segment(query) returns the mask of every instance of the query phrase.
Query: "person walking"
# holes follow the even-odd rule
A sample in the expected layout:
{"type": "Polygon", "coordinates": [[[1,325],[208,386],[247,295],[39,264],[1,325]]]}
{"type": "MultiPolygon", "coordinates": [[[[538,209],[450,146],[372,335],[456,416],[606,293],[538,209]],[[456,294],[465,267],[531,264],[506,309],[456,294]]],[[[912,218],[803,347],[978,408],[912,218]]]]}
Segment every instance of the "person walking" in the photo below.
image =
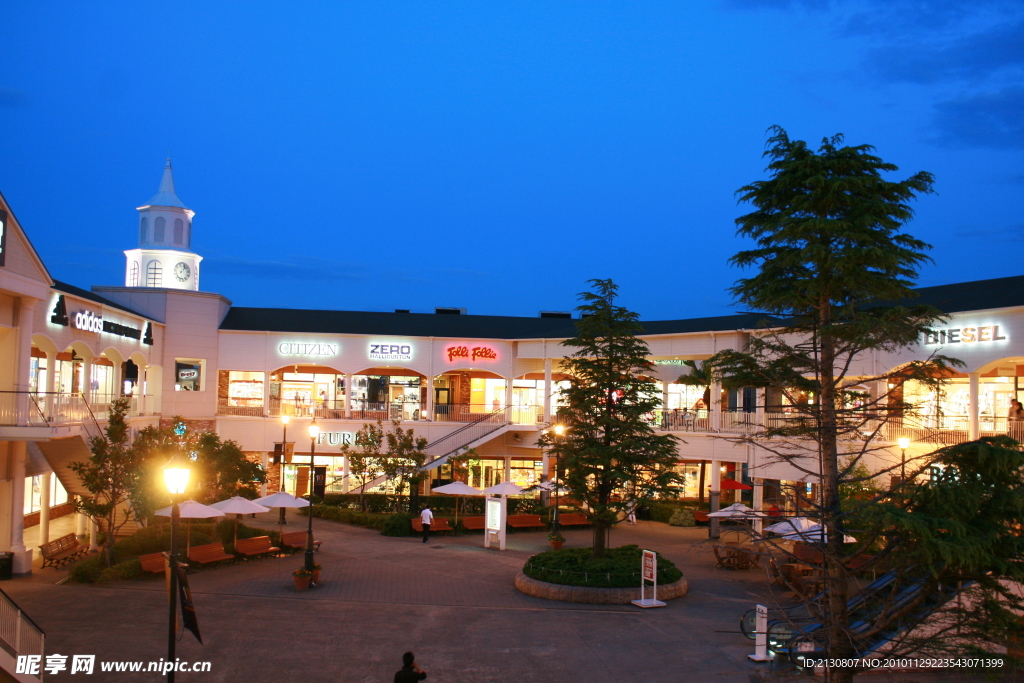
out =
{"type": "Polygon", "coordinates": [[[433,515],[429,507],[424,507],[420,514],[421,518],[422,532],[422,543],[428,543],[431,524],[432,524],[433,515]]]}
{"type": "Polygon", "coordinates": [[[636,517],[637,501],[631,500],[627,506],[626,513],[626,517],[628,524],[632,525],[636,525],[636,517]]]}
{"type": "Polygon", "coordinates": [[[413,683],[423,680],[427,678],[427,674],[416,665],[413,652],[407,652],[403,654],[403,667],[394,675],[394,683],[413,683]]]}

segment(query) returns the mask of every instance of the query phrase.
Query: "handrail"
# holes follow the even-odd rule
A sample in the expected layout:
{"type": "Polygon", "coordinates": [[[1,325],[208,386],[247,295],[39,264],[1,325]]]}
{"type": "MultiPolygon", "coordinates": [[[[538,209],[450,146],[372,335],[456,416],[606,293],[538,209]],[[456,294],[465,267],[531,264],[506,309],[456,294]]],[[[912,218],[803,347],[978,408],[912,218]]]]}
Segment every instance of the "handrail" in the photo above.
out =
{"type": "MultiPolygon", "coordinates": [[[[467,424],[426,445],[425,451],[429,450],[439,444],[471,428],[491,419],[499,414],[504,414],[507,408],[500,408],[492,412],[485,414],[473,421],[467,424]]],[[[501,424],[507,424],[507,420],[501,424]]]]}
{"type": "MultiPolygon", "coordinates": [[[[43,655],[45,642],[45,632],[0,588],[0,638],[15,655],[24,654],[43,655]]],[[[43,676],[39,675],[40,681],[43,676]]]]}

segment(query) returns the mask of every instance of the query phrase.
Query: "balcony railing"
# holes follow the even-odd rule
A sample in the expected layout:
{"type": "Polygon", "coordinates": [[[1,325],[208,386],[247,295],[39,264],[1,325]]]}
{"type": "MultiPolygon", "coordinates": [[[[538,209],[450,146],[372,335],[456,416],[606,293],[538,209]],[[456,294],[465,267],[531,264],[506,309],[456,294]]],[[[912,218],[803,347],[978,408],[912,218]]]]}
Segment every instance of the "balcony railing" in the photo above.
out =
{"type": "MultiPolygon", "coordinates": [[[[18,606],[6,593],[0,590],[0,639],[5,649],[16,659],[19,655],[28,656],[36,655],[41,657],[44,653],[45,634],[18,606]]],[[[37,674],[36,678],[42,681],[42,676],[37,674]]]]}
{"type": "Polygon", "coordinates": [[[249,398],[219,397],[217,407],[217,415],[235,415],[257,417],[263,417],[265,413],[262,398],[249,398]]]}

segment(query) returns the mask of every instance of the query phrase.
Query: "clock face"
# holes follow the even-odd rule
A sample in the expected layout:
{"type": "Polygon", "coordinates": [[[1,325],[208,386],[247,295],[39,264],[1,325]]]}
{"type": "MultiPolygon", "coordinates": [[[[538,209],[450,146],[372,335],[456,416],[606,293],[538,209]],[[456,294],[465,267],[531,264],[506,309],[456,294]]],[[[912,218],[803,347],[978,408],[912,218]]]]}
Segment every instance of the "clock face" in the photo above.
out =
{"type": "Polygon", "coordinates": [[[189,267],[185,262],[180,262],[175,265],[173,272],[177,280],[184,282],[189,279],[191,272],[189,267]]]}

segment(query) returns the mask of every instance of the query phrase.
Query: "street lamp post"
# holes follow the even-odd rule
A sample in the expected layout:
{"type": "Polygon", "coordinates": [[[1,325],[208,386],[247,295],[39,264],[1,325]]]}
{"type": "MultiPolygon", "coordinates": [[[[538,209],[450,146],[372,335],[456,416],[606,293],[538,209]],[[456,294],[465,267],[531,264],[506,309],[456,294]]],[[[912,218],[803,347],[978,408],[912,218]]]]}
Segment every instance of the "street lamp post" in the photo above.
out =
{"type": "MultiPolygon", "coordinates": [[[[285,489],[284,481],[285,465],[287,451],[287,427],[290,421],[290,416],[286,414],[282,414],[280,418],[283,426],[283,436],[279,474],[280,478],[280,489],[283,493],[285,489]]],[[[283,526],[286,522],[286,512],[284,507],[279,507],[279,523],[283,526]]]]}
{"type": "MultiPolygon", "coordinates": [[[[309,481],[310,489],[309,499],[307,540],[305,552],[305,569],[312,573],[315,565],[314,556],[314,540],[312,527],[313,511],[313,493],[315,444],[321,429],[314,419],[307,429],[311,440],[310,465],[309,481]]],[[[312,581],[309,585],[313,586],[315,585],[312,581]]]]}
{"type": "MultiPolygon", "coordinates": [[[[165,482],[172,499],[171,524],[171,540],[169,558],[169,605],[168,650],[167,662],[175,662],[177,596],[178,586],[177,568],[178,564],[178,541],[177,536],[180,517],[179,498],[186,490],[190,473],[188,462],[180,453],[176,453],[164,468],[165,482]]],[[[170,683],[174,681],[174,669],[167,673],[167,679],[170,683]]]]}
{"type": "Polygon", "coordinates": [[[910,444],[910,437],[898,437],[898,444],[901,449],[901,472],[900,477],[901,483],[905,478],[906,451],[910,444]]]}
{"type": "MultiPolygon", "coordinates": [[[[556,534],[560,533],[559,512],[559,495],[560,457],[560,453],[556,451],[555,456],[555,501],[554,514],[552,522],[552,532],[556,534]]],[[[556,437],[560,437],[564,434],[565,428],[562,424],[557,424],[552,428],[556,437]]]]}

